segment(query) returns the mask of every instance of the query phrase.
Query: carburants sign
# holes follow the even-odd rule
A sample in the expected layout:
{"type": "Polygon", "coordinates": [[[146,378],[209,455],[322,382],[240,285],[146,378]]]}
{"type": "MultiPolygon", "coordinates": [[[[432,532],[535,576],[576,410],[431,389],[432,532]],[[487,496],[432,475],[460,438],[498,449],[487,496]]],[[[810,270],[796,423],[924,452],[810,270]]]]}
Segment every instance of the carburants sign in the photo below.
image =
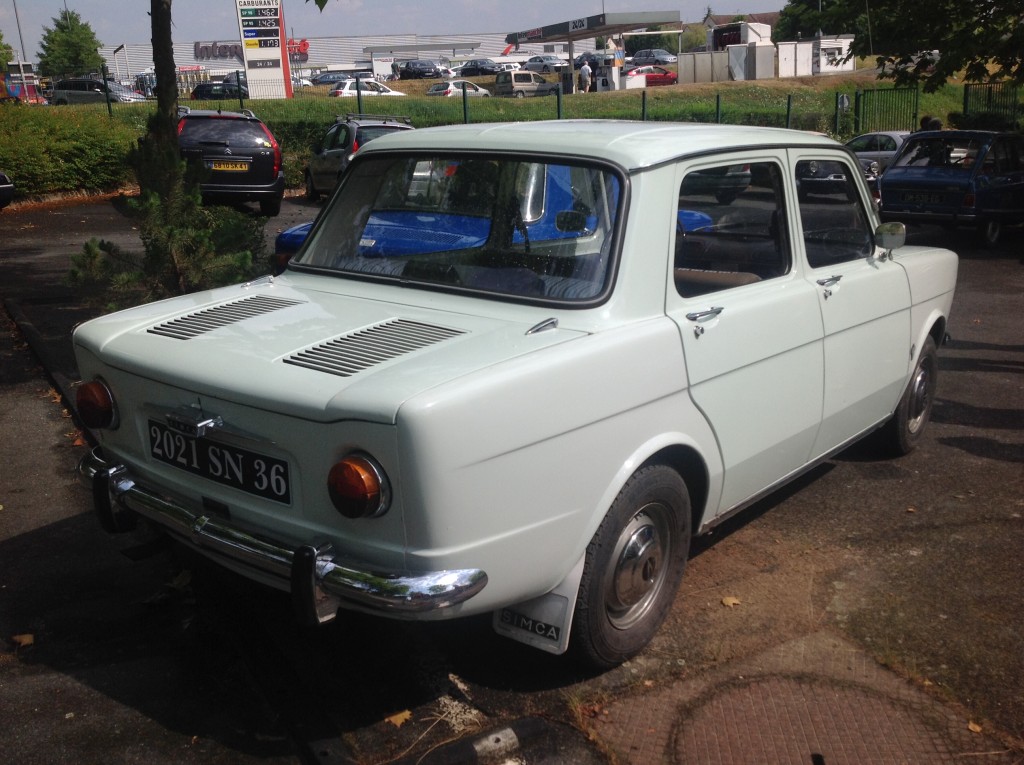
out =
{"type": "Polygon", "coordinates": [[[206,43],[196,42],[194,45],[194,60],[225,59],[236,58],[240,61],[244,61],[242,45],[238,43],[223,44],[218,42],[206,43]]]}
{"type": "Polygon", "coordinates": [[[308,54],[309,44],[307,40],[303,39],[296,41],[295,39],[289,38],[287,42],[287,49],[291,62],[304,63],[309,60],[308,54]]]}

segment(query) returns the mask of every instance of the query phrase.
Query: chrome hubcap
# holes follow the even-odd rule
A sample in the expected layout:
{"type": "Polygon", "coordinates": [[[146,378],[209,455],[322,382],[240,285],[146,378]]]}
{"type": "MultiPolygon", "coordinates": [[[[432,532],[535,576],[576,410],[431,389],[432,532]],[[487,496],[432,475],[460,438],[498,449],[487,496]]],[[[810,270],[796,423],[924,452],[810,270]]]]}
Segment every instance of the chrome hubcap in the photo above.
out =
{"type": "Polygon", "coordinates": [[[908,416],[908,428],[911,433],[916,433],[922,426],[931,404],[931,376],[928,369],[924,367],[919,367],[911,386],[908,416]]]}
{"type": "Polygon", "coordinates": [[[666,507],[653,503],[634,515],[624,528],[617,541],[606,585],[606,611],[612,624],[619,629],[627,629],[645,616],[657,598],[665,578],[670,542],[666,507]]]}

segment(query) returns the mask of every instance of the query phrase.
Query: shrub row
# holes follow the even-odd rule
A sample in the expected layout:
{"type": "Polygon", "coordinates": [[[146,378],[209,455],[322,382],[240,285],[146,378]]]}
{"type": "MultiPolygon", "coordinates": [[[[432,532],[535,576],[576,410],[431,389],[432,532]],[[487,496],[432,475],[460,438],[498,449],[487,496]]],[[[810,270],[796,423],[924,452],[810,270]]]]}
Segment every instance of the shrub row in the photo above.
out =
{"type": "MultiPolygon", "coordinates": [[[[417,128],[468,121],[475,122],[520,121],[563,118],[646,119],[782,126],[834,133],[836,91],[852,93],[865,82],[787,83],[788,90],[752,83],[719,83],[704,87],[659,88],[605,93],[524,99],[476,98],[472,99],[421,97],[363,99],[363,111],[409,116],[417,128]]],[[[112,191],[135,181],[127,155],[143,133],[153,104],[114,104],[112,116],[104,105],[64,107],[0,106],[0,167],[14,179],[19,199],[66,193],[112,191]]],[[[358,111],[358,99],[337,99],[309,89],[292,100],[246,102],[268,124],[283,147],[287,187],[301,188],[302,172],[310,149],[337,115],[358,111]]],[[[921,113],[948,114],[960,101],[962,88],[949,86],[937,94],[921,95],[921,113]]],[[[183,102],[204,108],[238,109],[236,102],[183,102]]],[[[849,119],[839,129],[853,130],[849,119]]]]}

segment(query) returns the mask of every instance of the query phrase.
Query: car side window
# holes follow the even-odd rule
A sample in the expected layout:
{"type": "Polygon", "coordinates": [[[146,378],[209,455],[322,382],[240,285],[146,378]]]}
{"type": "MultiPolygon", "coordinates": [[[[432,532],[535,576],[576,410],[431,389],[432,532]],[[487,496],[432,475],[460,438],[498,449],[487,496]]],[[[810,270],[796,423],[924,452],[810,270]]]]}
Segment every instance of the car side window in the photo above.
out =
{"type": "Polygon", "coordinates": [[[795,165],[800,215],[805,252],[809,265],[814,269],[868,257],[873,253],[874,245],[869,219],[856,185],[854,173],[859,172],[841,160],[801,160],[795,165]]]}
{"type": "Polygon", "coordinates": [[[785,212],[782,169],[776,163],[767,161],[706,167],[691,171],[683,178],[679,194],[676,227],[674,277],[677,290],[682,297],[693,297],[781,276],[790,271],[791,259],[785,212]]]}

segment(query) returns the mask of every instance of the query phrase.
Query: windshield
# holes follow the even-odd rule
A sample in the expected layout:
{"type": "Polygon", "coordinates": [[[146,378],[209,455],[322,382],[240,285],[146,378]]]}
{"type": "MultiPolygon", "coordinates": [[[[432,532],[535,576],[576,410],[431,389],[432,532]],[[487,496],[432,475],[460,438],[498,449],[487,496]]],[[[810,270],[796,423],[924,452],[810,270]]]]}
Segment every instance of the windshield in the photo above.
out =
{"type": "Polygon", "coordinates": [[[487,158],[459,156],[413,157],[388,155],[355,161],[296,264],[369,278],[400,281],[404,286],[424,286],[510,298],[587,302],[600,297],[608,288],[612,247],[622,194],[621,179],[606,166],[556,164],[519,158],[487,158]]]}

